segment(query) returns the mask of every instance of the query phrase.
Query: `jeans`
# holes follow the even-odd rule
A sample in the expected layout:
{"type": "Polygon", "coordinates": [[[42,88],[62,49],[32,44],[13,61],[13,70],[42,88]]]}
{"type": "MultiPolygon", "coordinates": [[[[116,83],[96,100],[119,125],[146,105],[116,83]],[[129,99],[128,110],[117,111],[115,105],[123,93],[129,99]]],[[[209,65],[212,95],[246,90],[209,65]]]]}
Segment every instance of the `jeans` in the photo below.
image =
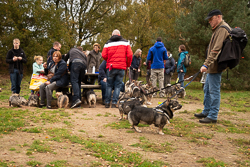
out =
{"type": "Polygon", "coordinates": [[[21,83],[23,76],[23,74],[20,74],[18,69],[14,69],[14,72],[12,73],[10,73],[11,85],[11,89],[12,93],[16,93],[19,94],[21,89],[21,83]]]}
{"type": "Polygon", "coordinates": [[[109,104],[111,100],[112,89],[114,88],[112,103],[113,104],[117,104],[120,92],[122,86],[122,82],[124,75],[124,70],[118,69],[112,69],[111,71],[107,70],[107,85],[105,97],[106,97],[105,102],[107,104],[109,104]]]}
{"type": "MultiPolygon", "coordinates": [[[[157,81],[157,77],[159,81],[159,88],[162,89],[164,86],[164,70],[163,68],[161,69],[151,69],[151,77],[150,77],[152,84],[153,87],[156,87],[157,81]]],[[[165,92],[164,94],[164,90],[162,90],[160,92],[160,96],[164,96],[165,92]]]]}
{"type": "Polygon", "coordinates": [[[220,91],[221,77],[221,73],[208,73],[207,76],[205,84],[203,89],[204,91],[204,100],[203,104],[204,106],[204,110],[201,112],[205,115],[207,115],[207,117],[213,120],[217,120],[220,104],[220,91]]]}
{"type": "Polygon", "coordinates": [[[52,97],[52,93],[54,89],[55,90],[59,88],[60,87],[56,86],[56,81],[52,83],[48,85],[47,85],[44,83],[40,85],[40,90],[39,88],[40,94],[40,99],[41,97],[40,105],[45,105],[45,97],[47,100],[47,106],[51,106],[52,97]]]}
{"type": "Polygon", "coordinates": [[[72,87],[73,93],[72,100],[73,104],[77,99],[81,100],[81,83],[83,76],[84,78],[85,71],[84,64],[79,62],[73,62],[71,63],[70,74],[70,79],[72,87]]]}
{"type": "MultiPolygon", "coordinates": [[[[102,94],[102,101],[105,101],[106,97],[104,96],[106,96],[107,82],[104,82],[102,79],[100,82],[102,94]]],[[[122,92],[125,92],[124,85],[123,81],[122,84],[120,91],[122,92]]],[[[112,101],[116,100],[114,98],[113,97],[112,101]]],[[[113,88],[114,90],[114,87],[113,88]]]]}
{"type": "Polygon", "coordinates": [[[182,81],[181,83],[181,87],[184,87],[184,79],[185,73],[183,72],[179,72],[178,74],[179,82],[182,81]]]}

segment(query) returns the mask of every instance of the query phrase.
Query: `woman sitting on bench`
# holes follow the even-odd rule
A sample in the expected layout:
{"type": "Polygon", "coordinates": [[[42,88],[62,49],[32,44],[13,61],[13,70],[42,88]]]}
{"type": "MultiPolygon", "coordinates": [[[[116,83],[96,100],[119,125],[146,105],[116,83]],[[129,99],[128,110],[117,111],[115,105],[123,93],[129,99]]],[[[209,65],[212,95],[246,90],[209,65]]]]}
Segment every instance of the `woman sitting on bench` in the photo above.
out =
{"type": "Polygon", "coordinates": [[[49,64],[49,66],[47,69],[45,66],[45,72],[46,74],[50,73],[54,73],[51,75],[53,75],[51,79],[49,78],[48,77],[48,81],[40,85],[40,95],[41,99],[39,108],[40,107],[41,108],[45,106],[45,97],[47,100],[47,108],[50,109],[51,109],[52,94],[52,90],[55,90],[59,88],[60,87],[64,87],[68,85],[69,83],[67,70],[67,66],[66,62],[62,59],[62,56],[60,52],[59,51],[55,51],[53,54],[53,62],[49,64]]]}

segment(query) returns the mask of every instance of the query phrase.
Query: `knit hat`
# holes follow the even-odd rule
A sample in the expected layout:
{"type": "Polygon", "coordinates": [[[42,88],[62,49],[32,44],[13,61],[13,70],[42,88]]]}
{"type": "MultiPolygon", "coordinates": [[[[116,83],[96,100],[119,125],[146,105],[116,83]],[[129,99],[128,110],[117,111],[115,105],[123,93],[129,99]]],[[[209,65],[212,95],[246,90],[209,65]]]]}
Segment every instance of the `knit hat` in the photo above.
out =
{"type": "Polygon", "coordinates": [[[94,43],[93,47],[98,46],[99,50],[100,48],[100,44],[96,43],[94,43]]]}
{"type": "Polygon", "coordinates": [[[222,15],[221,11],[217,9],[210,11],[205,20],[207,20],[214,16],[215,15],[222,15]]]}

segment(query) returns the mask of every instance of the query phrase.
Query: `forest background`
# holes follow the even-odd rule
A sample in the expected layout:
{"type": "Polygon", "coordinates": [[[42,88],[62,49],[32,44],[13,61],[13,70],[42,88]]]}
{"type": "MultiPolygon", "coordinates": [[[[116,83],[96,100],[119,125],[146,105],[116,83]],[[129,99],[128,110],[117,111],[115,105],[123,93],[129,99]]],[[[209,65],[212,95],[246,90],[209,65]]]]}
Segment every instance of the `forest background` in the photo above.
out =
{"type": "MultiPolygon", "coordinates": [[[[205,18],[210,10],[219,9],[223,12],[223,19],[232,27],[241,27],[246,33],[249,38],[250,34],[250,5],[248,0],[147,0],[1,0],[0,5],[0,54],[1,72],[8,74],[7,65],[5,62],[7,51],[13,47],[13,39],[18,37],[21,41],[21,48],[23,48],[28,58],[26,73],[30,74],[32,71],[33,56],[38,55],[42,55],[46,61],[48,52],[54,41],[59,41],[62,45],[61,51],[63,55],[73,47],[81,45],[86,50],[92,50],[92,45],[96,42],[103,46],[110,37],[113,30],[118,28],[121,32],[121,35],[130,42],[133,52],[139,48],[143,50],[143,62],[146,58],[149,48],[154,45],[156,38],[161,36],[167,50],[171,52],[176,61],[178,58],[178,45],[185,44],[192,58],[192,65],[188,69],[187,75],[191,75],[198,71],[205,59],[205,55],[212,33],[211,28],[205,18]]],[[[244,51],[239,64],[236,68],[229,70],[229,79],[226,78],[227,73],[223,72],[222,83],[222,87],[226,89],[241,90],[250,90],[250,69],[248,66],[250,63],[250,43],[248,43],[244,51]]],[[[144,72],[145,74],[145,67],[143,67],[144,72]]]]}

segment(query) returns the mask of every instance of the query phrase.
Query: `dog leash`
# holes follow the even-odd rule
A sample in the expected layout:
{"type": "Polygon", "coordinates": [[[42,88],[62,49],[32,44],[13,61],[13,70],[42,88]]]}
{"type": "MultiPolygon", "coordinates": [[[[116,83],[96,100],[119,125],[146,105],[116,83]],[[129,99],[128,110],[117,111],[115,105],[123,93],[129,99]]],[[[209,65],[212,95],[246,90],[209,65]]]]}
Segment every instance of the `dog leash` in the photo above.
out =
{"type": "Polygon", "coordinates": [[[169,98],[154,108],[159,108],[160,107],[166,102],[174,97],[186,88],[195,78],[199,75],[200,71],[198,72],[197,73],[193,75],[193,79],[182,88],[184,89],[181,89],[178,91],[173,95],[169,98]]]}
{"type": "Polygon", "coordinates": [[[184,88],[189,84],[194,80],[195,77],[196,79],[197,75],[201,72],[200,71],[195,74],[181,81],[179,81],[175,83],[170,86],[167,86],[161,89],[145,94],[143,91],[144,95],[147,95],[155,93],[168,88],[172,86],[183,82],[192,78],[194,79],[190,80],[192,81],[190,82],[185,86],[184,87],[184,88]]]}

